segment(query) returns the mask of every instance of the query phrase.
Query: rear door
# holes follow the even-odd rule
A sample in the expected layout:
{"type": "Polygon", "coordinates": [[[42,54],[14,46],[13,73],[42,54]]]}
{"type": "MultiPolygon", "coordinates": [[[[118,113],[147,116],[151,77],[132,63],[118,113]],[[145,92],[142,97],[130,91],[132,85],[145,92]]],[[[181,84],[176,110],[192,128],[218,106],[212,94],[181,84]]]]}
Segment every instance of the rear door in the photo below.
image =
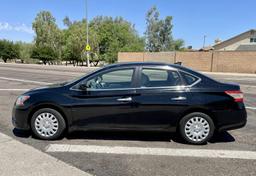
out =
{"type": "Polygon", "coordinates": [[[156,129],[164,129],[168,130],[173,127],[176,126],[177,120],[180,114],[184,109],[187,105],[187,94],[186,96],[187,89],[184,85],[179,73],[177,70],[171,68],[151,67],[141,67],[139,74],[139,87],[141,87],[137,89],[138,96],[133,99],[136,101],[138,108],[136,109],[137,115],[137,123],[142,127],[156,129]]]}

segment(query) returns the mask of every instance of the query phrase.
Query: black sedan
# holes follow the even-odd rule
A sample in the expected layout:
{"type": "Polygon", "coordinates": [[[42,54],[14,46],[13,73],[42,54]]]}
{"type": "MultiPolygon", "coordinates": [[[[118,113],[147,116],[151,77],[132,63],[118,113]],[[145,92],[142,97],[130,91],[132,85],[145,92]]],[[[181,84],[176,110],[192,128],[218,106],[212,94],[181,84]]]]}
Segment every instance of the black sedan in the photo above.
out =
{"type": "Polygon", "coordinates": [[[76,130],[122,130],[145,131],[166,131],[179,132],[183,139],[189,143],[196,144],[206,143],[213,135],[215,131],[222,131],[240,128],[246,125],[247,116],[243,100],[243,94],[240,90],[239,85],[218,82],[204,75],[179,65],[172,65],[160,63],[148,63],[131,63],[115,64],[107,66],[74,81],[31,90],[18,97],[13,109],[12,120],[15,127],[19,129],[31,129],[34,135],[41,139],[52,140],[61,137],[65,131],[70,132],[76,130]]]}

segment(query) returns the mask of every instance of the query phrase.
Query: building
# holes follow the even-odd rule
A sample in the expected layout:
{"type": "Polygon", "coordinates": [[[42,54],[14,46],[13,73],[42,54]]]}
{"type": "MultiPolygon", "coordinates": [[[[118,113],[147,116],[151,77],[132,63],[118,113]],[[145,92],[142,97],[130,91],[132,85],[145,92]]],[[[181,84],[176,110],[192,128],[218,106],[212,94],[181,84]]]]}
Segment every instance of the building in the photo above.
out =
{"type": "Polygon", "coordinates": [[[253,29],[248,31],[233,37],[229,39],[218,43],[213,46],[214,50],[219,51],[256,51],[256,30],[253,29]]]}

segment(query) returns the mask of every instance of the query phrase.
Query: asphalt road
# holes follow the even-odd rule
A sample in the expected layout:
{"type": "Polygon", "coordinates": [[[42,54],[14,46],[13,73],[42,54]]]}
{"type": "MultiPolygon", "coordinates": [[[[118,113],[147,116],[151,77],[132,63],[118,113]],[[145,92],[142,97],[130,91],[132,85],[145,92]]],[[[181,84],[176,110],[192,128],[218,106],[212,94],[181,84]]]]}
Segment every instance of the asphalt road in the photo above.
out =
{"type": "Polygon", "coordinates": [[[216,135],[208,145],[195,146],[183,144],[179,137],[174,134],[164,133],[148,133],[142,132],[138,133],[132,132],[78,132],[67,135],[64,139],[56,141],[43,141],[32,138],[30,134],[22,131],[14,130],[11,121],[11,111],[16,97],[27,89],[43,86],[50,83],[67,81],[85,74],[89,70],[81,69],[56,67],[43,68],[36,66],[28,66],[6,65],[0,64],[0,132],[4,133],[20,141],[49,154],[67,163],[93,175],[102,176],[137,175],[151,176],[190,175],[256,175],[256,160],[252,159],[220,158],[216,158],[207,156],[199,157],[193,157],[193,149],[208,149],[212,155],[221,150],[230,151],[256,151],[256,108],[256,76],[252,76],[248,75],[244,76],[221,74],[210,74],[209,76],[213,77],[221,81],[236,82],[240,84],[245,94],[245,102],[247,107],[248,117],[248,125],[244,128],[216,135]],[[121,146],[131,149],[131,154],[113,154],[101,152],[102,153],[84,152],[46,152],[50,144],[76,145],[83,146],[97,146],[106,147],[121,146]],[[140,147],[144,149],[150,149],[161,148],[162,150],[169,149],[177,150],[182,149],[189,149],[191,156],[165,156],[145,154],[134,154],[133,147],[140,147]]]}

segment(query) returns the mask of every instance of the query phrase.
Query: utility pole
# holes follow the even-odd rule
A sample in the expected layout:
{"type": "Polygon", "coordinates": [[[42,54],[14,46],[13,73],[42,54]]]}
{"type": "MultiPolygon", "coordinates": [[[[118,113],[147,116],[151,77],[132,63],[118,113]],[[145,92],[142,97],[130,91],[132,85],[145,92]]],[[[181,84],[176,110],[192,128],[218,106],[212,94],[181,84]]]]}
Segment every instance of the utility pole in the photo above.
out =
{"type": "MultiPolygon", "coordinates": [[[[90,45],[89,44],[89,27],[88,24],[89,26],[88,21],[88,0],[85,0],[86,10],[86,46],[90,45]]],[[[88,50],[86,50],[86,57],[87,61],[86,59],[87,67],[90,67],[89,54],[90,51],[88,50]]]]}
{"type": "Polygon", "coordinates": [[[206,37],[208,36],[204,35],[203,44],[203,49],[205,47],[206,37]]]}

